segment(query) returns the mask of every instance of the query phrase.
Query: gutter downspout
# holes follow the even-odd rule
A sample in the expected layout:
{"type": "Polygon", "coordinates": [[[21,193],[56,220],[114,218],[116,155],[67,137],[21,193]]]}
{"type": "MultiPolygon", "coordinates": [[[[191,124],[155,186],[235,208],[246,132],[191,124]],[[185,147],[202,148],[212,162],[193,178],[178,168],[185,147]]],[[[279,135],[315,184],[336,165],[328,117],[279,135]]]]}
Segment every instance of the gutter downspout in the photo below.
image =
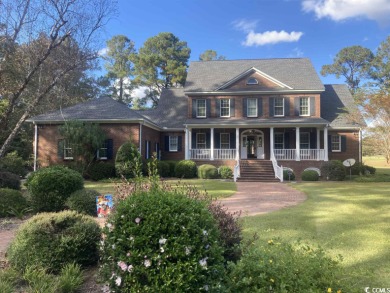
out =
{"type": "Polygon", "coordinates": [[[38,127],[36,123],[34,121],[34,161],[33,170],[36,171],[37,169],[37,157],[38,145],[37,147],[38,141],[38,127]]]}

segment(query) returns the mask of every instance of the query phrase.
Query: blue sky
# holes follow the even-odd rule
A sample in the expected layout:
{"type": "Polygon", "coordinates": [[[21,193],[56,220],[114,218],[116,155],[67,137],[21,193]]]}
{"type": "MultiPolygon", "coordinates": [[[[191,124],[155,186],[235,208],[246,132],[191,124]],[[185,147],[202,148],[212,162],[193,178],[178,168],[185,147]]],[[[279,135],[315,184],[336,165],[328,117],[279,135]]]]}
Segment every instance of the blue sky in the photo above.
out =
{"type": "MultiPolygon", "coordinates": [[[[191,50],[190,61],[198,60],[201,53],[208,49],[212,49],[229,59],[284,58],[289,57],[305,57],[311,59],[318,73],[324,64],[331,64],[334,57],[340,49],[348,46],[359,45],[369,48],[375,52],[379,44],[386,39],[390,31],[390,0],[234,0],[144,0],[140,1],[128,0],[118,0],[119,15],[107,25],[105,38],[108,39],[115,35],[122,34],[134,41],[137,49],[141,47],[147,39],[161,32],[171,32],[181,40],[186,41],[191,50]]],[[[338,80],[333,77],[320,77],[324,83],[344,83],[343,79],[338,80]]]]}

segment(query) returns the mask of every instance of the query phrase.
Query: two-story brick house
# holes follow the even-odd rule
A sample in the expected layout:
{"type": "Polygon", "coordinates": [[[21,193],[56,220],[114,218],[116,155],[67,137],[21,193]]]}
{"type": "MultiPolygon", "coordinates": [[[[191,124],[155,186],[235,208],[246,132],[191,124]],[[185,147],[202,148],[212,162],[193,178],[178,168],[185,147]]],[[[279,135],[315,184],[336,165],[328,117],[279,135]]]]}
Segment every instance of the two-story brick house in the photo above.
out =
{"type": "Polygon", "coordinates": [[[134,111],[109,98],[97,99],[56,112],[38,116],[29,120],[36,124],[35,155],[42,165],[61,162],[67,157],[62,155],[67,142],[59,144],[58,125],[69,119],[78,119],[100,123],[109,138],[102,151],[105,155],[102,159],[112,159],[120,145],[130,138],[138,145],[144,158],[149,158],[152,152],[158,152],[160,159],[192,159],[200,164],[207,162],[218,166],[226,164],[235,168],[235,173],[238,177],[241,169],[253,162],[272,162],[277,176],[280,177],[280,166],[292,168],[298,176],[305,168],[319,168],[323,162],[333,159],[345,160],[349,157],[361,162],[361,131],[364,121],[359,124],[352,123],[344,113],[349,109],[355,108],[351,94],[345,85],[323,85],[309,60],[303,58],[271,59],[191,62],[185,86],[180,89],[167,89],[162,93],[158,107],[152,110],[134,111]]]}

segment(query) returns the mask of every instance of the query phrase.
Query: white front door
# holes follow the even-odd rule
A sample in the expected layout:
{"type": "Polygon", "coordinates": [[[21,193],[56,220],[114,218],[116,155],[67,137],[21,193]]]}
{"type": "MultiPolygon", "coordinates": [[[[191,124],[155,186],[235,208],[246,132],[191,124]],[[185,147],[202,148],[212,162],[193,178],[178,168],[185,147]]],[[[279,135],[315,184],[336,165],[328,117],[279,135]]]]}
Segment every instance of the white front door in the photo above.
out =
{"type": "Polygon", "coordinates": [[[241,148],[240,146],[241,154],[241,159],[263,159],[265,158],[264,149],[264,135],[262,131],[258,130],[247,130],[242,133],[241,138],[241,148]]]}
{"type": "Polygon", "coordinates": [[[264,151],[264,140],[263,133],[259,134],[261,135],[257,135],[257,159],[263,159],[265,158],[264,151]]]}
{"type": "Polygon", "coordinates": [[[244,136],[242,136],[241,149],[241,159],[247,159],[247,136],[242,135],[244,136]]]}

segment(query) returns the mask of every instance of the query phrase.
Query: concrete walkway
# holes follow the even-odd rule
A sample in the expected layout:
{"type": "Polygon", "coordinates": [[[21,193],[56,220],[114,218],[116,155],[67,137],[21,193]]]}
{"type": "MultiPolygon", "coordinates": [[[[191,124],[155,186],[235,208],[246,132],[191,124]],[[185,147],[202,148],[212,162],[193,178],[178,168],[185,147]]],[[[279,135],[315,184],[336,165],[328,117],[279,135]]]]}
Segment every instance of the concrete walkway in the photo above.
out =
{"type": "MultiPolygon", "coordinates": [[[[241,211],[241,216],[252,216],[267,213],[287,207],[296,205],[306,200],[305,194],[292,188],[285,184],[279,183],[240,182],[237,182],[237,192],[231,197],[221,200],[224,206],[226,206],[230,212],[241,211]]],[[[0,260],[4,257],[7,248],[14,237],[17,227],[13,227],[7,230],[0,230],[0,260]]],[[[102,226],[102,219],[97,219],[98,223],[102,226]]]]}

